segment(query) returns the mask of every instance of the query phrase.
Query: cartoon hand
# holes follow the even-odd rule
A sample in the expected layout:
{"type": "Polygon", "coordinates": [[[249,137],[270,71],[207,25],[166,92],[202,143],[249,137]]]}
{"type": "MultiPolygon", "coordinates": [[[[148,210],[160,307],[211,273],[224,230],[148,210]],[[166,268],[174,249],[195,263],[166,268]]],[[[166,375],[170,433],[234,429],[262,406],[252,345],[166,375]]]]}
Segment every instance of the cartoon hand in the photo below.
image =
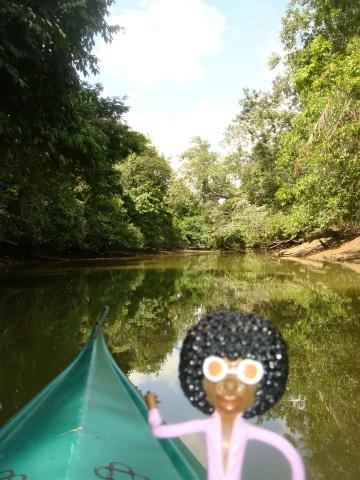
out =
{"type": "Polygon", "coordinates": [[[157,395],[154,393],[150,391],[149,391],[145,394],[144,398],[147,405],[149,409],[153,409],[157,407],[158,401],[157,395]]]}

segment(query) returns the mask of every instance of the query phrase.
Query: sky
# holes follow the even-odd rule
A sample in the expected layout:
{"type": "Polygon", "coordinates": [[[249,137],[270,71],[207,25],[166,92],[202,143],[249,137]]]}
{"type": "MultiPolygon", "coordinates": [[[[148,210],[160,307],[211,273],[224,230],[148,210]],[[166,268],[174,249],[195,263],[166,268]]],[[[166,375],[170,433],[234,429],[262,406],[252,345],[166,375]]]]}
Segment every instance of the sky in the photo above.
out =
{"type": "Polygon", "coordinates": [[[225,130],[240,110],[239,103],[244,88],[257,89],[269,89],[276,72],[268,71],[267,60],[272,52],[282,53],[280,40],[281,18],[285,12],[288,0],[116,0],[107,19],[109,24],[117,24],[123,27],[110,45],[98,39],[94,52],[99,59],[100,74],[90,78],[90,82],[103,84],[105,96],[127,96],[126,104],[131,108],[124,118],[132,128],[149,136],[160,153],[165,155],[176,169],[179,164],[179,156],[189,147],[191,138],[198,136],[209,141],[214,150],[220,150],[225,130]]]}

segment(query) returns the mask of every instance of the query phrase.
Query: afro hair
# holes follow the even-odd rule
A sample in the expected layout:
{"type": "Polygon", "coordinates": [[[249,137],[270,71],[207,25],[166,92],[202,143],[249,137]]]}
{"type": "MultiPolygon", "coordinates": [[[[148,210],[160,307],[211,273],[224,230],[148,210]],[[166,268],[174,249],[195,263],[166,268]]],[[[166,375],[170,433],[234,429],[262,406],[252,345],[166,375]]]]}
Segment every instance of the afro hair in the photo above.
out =
{"type": "Polygon", "coordinates": [[[288,369],[287,345],[279,331],[265,319],[255,314],[232,311],[222,311],[205,316],[190,329],[183,343],[180,356],[179,375],[182,389],[192,404],[204,413],[209,414],[214,412],[213,406],[208,402],[203,386],[203,373],[202,366],[205,359],[210,355],[214,355],[232,360],[249,358],[261,362],[264,368],[264,375],[258,386],[254,404],[243,413],[244,418],[249,418],[263,413],[272,407],[279,399],[285,391],[288,369]]]}

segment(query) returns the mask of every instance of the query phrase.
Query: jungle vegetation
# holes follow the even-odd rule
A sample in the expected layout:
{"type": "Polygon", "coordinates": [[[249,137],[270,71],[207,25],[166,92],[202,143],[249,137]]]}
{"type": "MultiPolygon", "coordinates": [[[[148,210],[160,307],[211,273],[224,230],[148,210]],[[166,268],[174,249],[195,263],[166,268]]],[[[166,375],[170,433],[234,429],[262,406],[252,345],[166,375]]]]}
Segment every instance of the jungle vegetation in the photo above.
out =
{"type": "Polygon", "coordinates": [[[80,79],[98,71],[97,60],[92,51],[97,34],[109,43],[120,27],[108,25],[106,18],[113,0],[102,0],[41,2],[37,0],[1,0],[0,9],[0,252],[26,255],[30,252],[109,254],[123,250],[187,248],[237,248],[278,245],[283,242],[326,235],[351,236],[360,233],[360,169],[359,144],[360,109],[360,3],[353,0],[291,0],[282,22],[283,58],[274,53],[269,60],[269,68],[280,70],[269,91],[243,90],[239,104],[239,112],[226,131],[227,155],[216,152],[206,140],[196,137],[182,156],[182,167],[175,172],[144,135],[131,129],[123,119],[127,109],[124,97],[104,98],[101,85],[91,85],[80,79]]]}

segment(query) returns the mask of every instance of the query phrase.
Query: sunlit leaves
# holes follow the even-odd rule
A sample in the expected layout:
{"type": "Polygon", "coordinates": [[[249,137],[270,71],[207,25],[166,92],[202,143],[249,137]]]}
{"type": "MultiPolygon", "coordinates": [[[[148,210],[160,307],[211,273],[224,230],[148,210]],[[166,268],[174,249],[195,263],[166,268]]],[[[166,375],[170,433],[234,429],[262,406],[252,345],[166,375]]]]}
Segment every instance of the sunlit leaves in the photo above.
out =
{"type": "Polygon", "coordinates": [[[122,118],[127,109],[122,98],[103,98],[101,85],[90,86],[80,81],[79,74],[96,73],[97,60],[92,51],[96,34],[109,41],[118,28],[107,25],[106,17],[113,0],[63,1],[48,2],[42,5],[32,0],[2,2],[0,8],[0,62],[2,69],[0,80],[0,131],[1,161],[0,178],[0,226],[2,247],[24,252],[34,249],[48,249],[54,252],[85,251],[100,252],[143,247],[143,237],[139,229],[132,224],[122,198],[122,186],[115,165],[133,152],[140,153],[146,144],[145,137],[131,130],[122,118]]]}
{"type": "MultiPolygon", "coordinates": [[[[282,39],[284,43],[286,72],[274,81],[272,92],[246,92],[240,103],[241,110],[227,131],[227,138],[240,161],[239,175],[241,180],[241,188],[251,203],[268,207],[272,215],[279,223],[278,235],[293,238],[309,234],[314,231],[325,233],[329,231],[359,231],[360,160],[359,156],[360,84],[359,3],[351,0],[346,0],[339,2],[311,0],[292,0],[283,21],[282,39]]],[[[271,62],[276,63],[278,58],[274,55],[271,62]]],[[[270,231],[269,236],[276,233],[270,231]]]]}
{"type": "Polygon", "coordinates": [[[129,213],[131,219],[141,232],[144,238],[144,246],[152,248],[168,248],[177,244],[171,214],[165,199],[169,186],[171,174],[171,167],[165,158],[157,153],[156,149],[149,144],[140,155],[131,154],[123,164],[118,165],[118,170],[120,174],[129,213]]]}

